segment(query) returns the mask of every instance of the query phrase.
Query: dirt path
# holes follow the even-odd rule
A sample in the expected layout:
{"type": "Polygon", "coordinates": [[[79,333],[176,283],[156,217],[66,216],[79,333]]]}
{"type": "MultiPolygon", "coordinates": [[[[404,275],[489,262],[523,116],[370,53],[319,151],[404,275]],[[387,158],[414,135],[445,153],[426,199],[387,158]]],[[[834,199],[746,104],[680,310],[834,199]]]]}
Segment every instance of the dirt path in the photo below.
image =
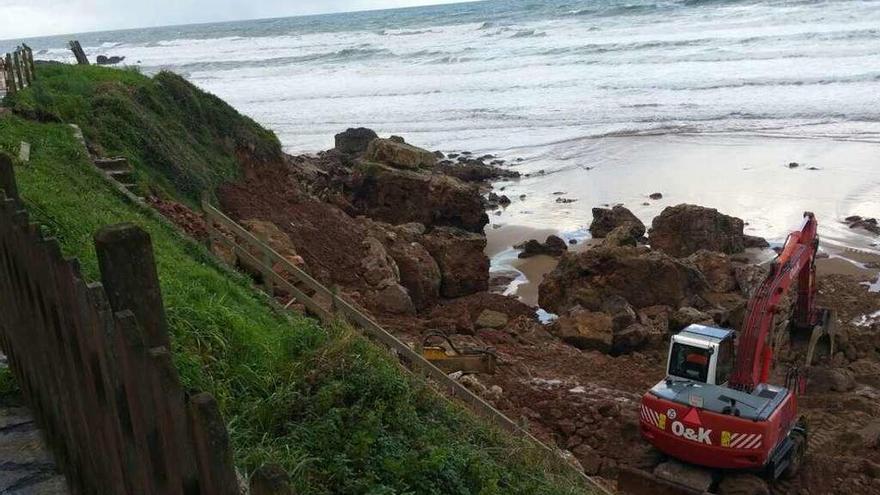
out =
{"type": "MultiPolygon", "coordinates": [[[[65,495],[69,494],[64,477],[58,473],[53,459],[42,439],[39,431],[29,410],[19,404],[0,402],[0,494],[31,495],[65,495]]],[[[0,366],[5,366],[5,357],[0,353],[0,366]]]]}

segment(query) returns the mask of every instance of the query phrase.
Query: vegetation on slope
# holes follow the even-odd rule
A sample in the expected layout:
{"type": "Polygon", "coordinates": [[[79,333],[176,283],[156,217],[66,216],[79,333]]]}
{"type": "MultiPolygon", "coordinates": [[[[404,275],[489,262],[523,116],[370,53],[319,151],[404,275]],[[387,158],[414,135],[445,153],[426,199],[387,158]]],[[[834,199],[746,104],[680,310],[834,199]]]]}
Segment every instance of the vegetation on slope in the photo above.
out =
{"type": "Polygon", "coordinates": [[[37,81],[29,89],[8,98],[8,104],[16,113],[43,121],[75,123],[82,129],[87,141],[98,156],[125,156],[140,175],[139,182],[191,203],[197,202],[202,191],[211,191],[219,184],[238,177],[241,169],[240,158],[255,163],[278,162],[281,156],[281,147],[275,135],[239,113],[220,99],[200,90],[178,75],[165,71],[150,79],[133,70],[120,70],[97,66],[73,66],[57,64],[39,64],[37,81]]]}
{"type": "MultiPolygon", "coordinates": [[[[298,494],[352,493],[521,494],[582,493],[581,483],[547,455],[487,427],[402,372],[380,349],[345,328],[323,329],[311,319],[274,312],[243,277],[232,276],[217,266],[205,249],[181,237],[174,228],[121,199],[92,166],[67,125],[46,121],[47,112],[85,124],[108,91],[88,96],[86,88],[111,87],[120,101],[125,93],[162,92],[162,80],[177,79],[168,73],[150,80],[130,72],[96,68],[59,66],[40,68],[41,82],[10,102],[25,116],[0,116],[0,150],[15,151],[22,139],[32,144],[31,163],[16,168],[21,195],[31,213],[59,239],[65,254],[80,258],[85,275],[98,279],[97,265],[91,235],[103,225],[129,221],[141,225],[151,233],[171,329],[174,357],[185,387],[214,393],[227,420],[238,466],[249,472],[265,462],[278,462],[292,474],[298,494]]],[[[118,147],[152,173],[163,174],[168,171],[150,161],[161,137],[148,122],[123,120],[118,147]]],[[[169,174],[169,182],[183,176],[207,178],[205,184],[225,178],[211,167],[224,163],[217,154],[216,162],[199,162],[193,171],[180,166],[179,175],[169,174]]],[[[201,129],[197,134],[216,137],[220,143],[253,123],[239,117],[212,129],[201,129]]],[[[85,134],[111,150],[113,126],[103,120],[85,134]]],[[[193,105],[204,109],[215,98],[193,91],[193,105]]],[[[195,135],[180,137],[180,146],[203,139],[195,135]]],[[[258,128],[249,132],[255,137],[269,132],[258,128]]],[[[234,163],[226,162],[228,176],[232,176],[234,163]]],[[[184,132],[186,119],[175,123],[184,132]]]]}

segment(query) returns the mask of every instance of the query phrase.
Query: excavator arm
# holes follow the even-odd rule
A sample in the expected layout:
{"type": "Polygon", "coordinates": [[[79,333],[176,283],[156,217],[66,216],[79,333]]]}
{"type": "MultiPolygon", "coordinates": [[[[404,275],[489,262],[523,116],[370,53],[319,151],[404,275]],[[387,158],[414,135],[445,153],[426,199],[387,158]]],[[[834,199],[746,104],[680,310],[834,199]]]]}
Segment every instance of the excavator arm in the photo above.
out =
{"type": "Polygon", "coordinates": [[[774,317],[779,310],[780,300],[785,297],[794,282],[798,281],[798,293],[794,317],[796,327],[809,328],[817,324],[821,313],[815,308],[815,261],[818,247],[817,223],[813,214],[806,211],[801,228],[790,233],[781,252],[772,263],[769,274],[753,294],[748,304],[747,313],[738,339],[736,364],[730,382],[731,388],[751,392],[759,383],[767,383],[772,364],[772,349],[768,341],[773,327],[774,317]]]}

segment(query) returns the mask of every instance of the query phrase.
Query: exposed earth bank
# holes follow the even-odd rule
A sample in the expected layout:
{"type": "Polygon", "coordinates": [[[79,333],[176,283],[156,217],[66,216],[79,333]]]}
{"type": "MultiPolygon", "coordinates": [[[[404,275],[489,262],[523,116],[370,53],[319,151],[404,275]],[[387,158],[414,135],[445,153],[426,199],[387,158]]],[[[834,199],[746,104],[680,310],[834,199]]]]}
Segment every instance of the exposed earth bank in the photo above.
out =
{"type": "MultiPolygon", "coordinates": [[[[222,209],[293,262],[369,311],[402,340],[416,347],[428,332],[443,332],[457,348],[491,349],[499,360],[495,374],[463,375],[462,381],[512,418],[524,422],[537,436],[571,453],[587,474],[597,476],[613,490],[619,465],[649,468],[660,462],[660,455],[639,438],[637,405],[640,395],[663,377],[669,336],[693,322],[740,328],[749,294],[767,273],[755,261],[767,242],[743,234],[744,221],[698,205],[677,205],[666,209],[647,227],[623,206],[593,209],[592,245],[573,248],[557,237],[523,243],[521,257],[552,256],[559,260],[539,285],[539,306],[559,316],[549,326],[539,323],[534,309],[514,298],[490,292],[489,261],[485,253],[487,213],[511,200],[500,191],[491,191],[487,181],[516,174],[496,157],[432,152],[410,145],[401,137],[380,138],[367,129],[352,129],[336,136],[336,148],[316,155],[287,156],[281,164],[254,163],[240,181],[225,184],[215,191],[222,209]]],[[[856,276],[824,273],[819,280],[820,304],[837,310],[840,334],[835,355],[822,355],[800,406],[811,424],[810,455],[798,479],[772,485],[774,493],[861,493],[880,492],[880,381],[880,294],[870,293],[856,276]]],[[[774,337],[779,373],[803,359],[799,336],[780,331],[774,337]]],[[[197,216],[182,206],[155,200],[157,208],[194,234],[204,235],[197,216]]],[[[214,245],[216,253],[242,266],[233,254],[214,245]]],[[[862,220],[858,227],[875,225],[862,220]]],[[[275,293],[285,303],[288,295],[275,293]]]]}

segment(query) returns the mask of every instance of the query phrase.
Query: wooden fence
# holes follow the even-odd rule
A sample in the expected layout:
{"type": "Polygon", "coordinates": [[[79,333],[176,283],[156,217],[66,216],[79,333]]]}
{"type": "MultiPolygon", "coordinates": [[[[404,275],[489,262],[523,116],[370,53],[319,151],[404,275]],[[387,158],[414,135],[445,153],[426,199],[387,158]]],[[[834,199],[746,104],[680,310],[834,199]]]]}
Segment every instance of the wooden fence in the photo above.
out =
{"type": "Polygon", "coordinates": [[[31,222],[19,199],[11,159],[0,153],[0,343],[24,396],[73,493],[132,494],[238,494],[239,488],[226,428],[214,399],[207,393],[185,394],[169,353],[167,325],[148,233],[127,223],[102,229],[94,236],[102,283],[86,283],[75,260],[64,259],[56,240],[44,236],[40,227],[31,222]]]}
{"type": "MultiPolygon", "coordinates": [[[[293,295],[294,299],[304,305],[308,311],[326,323],[331,323],[340,318],[353,324],[364,331],[367,336],[381,343],[402,362],[405,368],[434,382],[441,390],[465,403],[471,410],[491,423],[542,448],[554,455],[560,453],[543,443],[522,427],[409,347],[377,323],[336,291],[327,288],[315,280],[307,273],[282,256],[243,227],[204,200],[202,206],[207,223],[210,242],[218,242],[224,244],[249,265],[259,269],[265,282],[266,291],[273,291],[275,286],[293,295]],[[303,287],[314,295],[310,296],[297,286],[303,287]],[[295,279],[296,285],[288,280],[287,274],[295,279]]],[[[608,492],[581,471],[577,471],[591,487],[601,493],[608,492]]],[[[570,465],[560,455],[560,461],[570,465]]]]}
{"type": "Polygon", "coordinates": [[[0,60],[0,73],[2,73],[2,77],[0,77],[0,89],[5,90],[7,94],[14,94],[28,86],[35,80],[36,74],[32,50],[26,45],[22,44],[11,53],[6,53],[4,57],[0,60]]]}

